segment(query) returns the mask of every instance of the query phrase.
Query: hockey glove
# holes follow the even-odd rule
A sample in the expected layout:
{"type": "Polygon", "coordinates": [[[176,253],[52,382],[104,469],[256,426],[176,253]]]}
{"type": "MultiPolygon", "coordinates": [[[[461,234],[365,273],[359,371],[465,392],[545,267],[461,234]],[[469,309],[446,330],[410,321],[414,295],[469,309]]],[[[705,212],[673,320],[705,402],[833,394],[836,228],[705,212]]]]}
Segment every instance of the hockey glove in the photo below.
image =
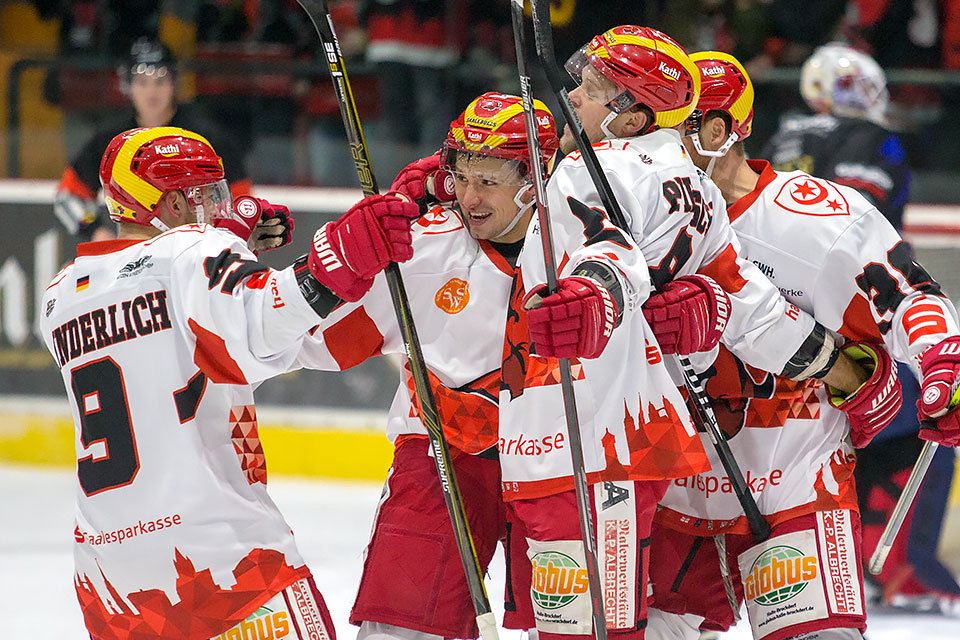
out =
{"type": "Polygon", "coordinates": [[[539,285],[525,295],[523,303],[528,310],[528,323],[530,339],[535,346],[536,354],[544,357],[567,358],[575,357],[596,358],[601,354],[611,336],[619,315],[616,303],[610,293],[591,278],[578,276],[558,279],[558,292],[547,296],[547,285],[539,285]]]}
{"type": "Polygon", "coordinates": [[[272,204],[265,200],[246,196],[240,196],[235,203],[235,208],[257,206],[262,210],[256,226],[248,240],[248,247],[255,253],[285,246],[292,241],[292,233],[295,227],[293,216],[287,206],[272,204]]]}
{"type": "Polygon", "coordinates": [[[666,284],[661,291],[651,296],[643,306],[643,314],[654,333],[663,353],[684,355],[713,349],[718,343],[728,320],[731,306],[728,295],[713,279],[700,275],[691,275],[678,278],[666,284]]]}
{"type": "Polygon", "coordinates": [[[870,378],[856,390],[847,396],[840,390],[829,386],[827,388],[832,405],[846,414],[850,425],[850,435],[852,443],[855,448],[865,447],[877,433],[890,423],[902,407],[902,389],[897,374],[897,368],[886,351],[877,345],[862,341],[847,342],[840,348],[841,352],[854,360],[870,373],[870,378]]]}
{"type": "Polygon", "coordinates": [[[921,354],[921,367],[922,375],[920,395],[917,406],[922,428],[919,433],[919,438],[949,446],[956,446],[960,441],[960,411],[954,410],[960,401],[960,390],[957,385],[960,381],[960,336],[952,336],[929,348],[921,354]]]}
{"type": "Polygon", "coordinates": [[[210,222],[214,227],[228,230],[249,244],[250,236],[258,225],[263,211],[259,200],[250,196],[242,196],[234,200],[232,215],[228,217],[216,217],[210,222]]]}
{"type": "Polygon", "coordinates": [[[308,257],[308,267],[315,279],[345,301],[356,301],[372,287],[374,277],[391,262],[403,262],[412,256],[411,220],[420,215],[417,205],[392,196],[374,195],[361,200],[336,221],[330,222],[316,232],[308,257]]]}
{"type": "Polygon", "coordinates": [[[390,192],[395,192],[403,194],[415,202],[420,208],[420,213],[426,213],[431,203],[436,202],[442,203],[451,202],[455,199],[454,183],[453,176],[447,171],[440,171],[440,151],[432,155],[407,165],[397,176],[390,188],[390,192]]]}

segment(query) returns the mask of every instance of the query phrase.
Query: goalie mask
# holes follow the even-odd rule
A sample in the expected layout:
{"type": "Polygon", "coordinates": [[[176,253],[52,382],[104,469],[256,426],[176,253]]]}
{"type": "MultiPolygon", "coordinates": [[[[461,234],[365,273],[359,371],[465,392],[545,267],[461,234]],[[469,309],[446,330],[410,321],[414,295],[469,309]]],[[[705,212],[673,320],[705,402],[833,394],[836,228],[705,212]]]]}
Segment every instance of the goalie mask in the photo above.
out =
{"type": "Polygon", "coordinates": [[[232,197],[224,176],[222,162],[208,141],[198,134],[177,127],[135,128],[118,135],[109,143],[100,165],[100,178],[108,211],[113,221],[155,226],[163,232],[169,228],[158,218],[158,205],[164,194],[173,191],[181,191],[196,216],[197,222],[211,222],[216,218],[232,216],[232,197]]]}
{"type": "Polygon", "coordinates": [[[814,112],[864,118],[882,125],[889,100],[885,75],[882,69],[870,56],[840,43],[831,43],[820,47],[804,62],[801,71],[801,94],[808,105],[814,112]]]}
{"type": "Polygon", "coordinates": [[[743,140],[750,135],[752,129],[754,90],[747,72],[736,58],[723,52],[709,51],[695,53],[690,56],[701,74],[701,90],[697,107],[687,120],[687,133],[691,135],[692,143],[701,156],[713,158],[707,170],[708,176],[711,172],[716,158],[723,157],[737,141],[743,140]],[[705,116],[712,111],[720,111],[729,117],[730,133],[727,139],[717,150],[707,150],[702,147],[699,132],[705,116]]]}
{"type": "Polygon", "coordinates": [[[666,34],[651,28],[623,24],[593,38],[564,64],[569,74],[583,88],[590,99],[605,105],[612,112],[600,126],[609,138],[615,137],[608,129],[609,122],[619,114],[638,104],[647,107],[655,118],[643,134],[659,128],[670,128],[683,123],[694,109],[700,93],[700,73],[683,48],[666,34]]]}
{"type": "MultiPolygon", "coordinates": [[[[457,167],[476,159],[489,157],[504,160],[499,171],[492,173],[486,170],[483,181],[504,185],[515,185],[518,189],[514,200],[519,210],[511,223],[497,237],[505,236],[516,226],[523,214],[533,203],[522,203],[522,197],[532,184],[531,156],[527,143],[525,121],[521,97],[489,92],[475,99],[451,125],[441,155],[441,169],[458,177],[457,167]]],[[[534,99],[534,108],[540,152],[539,160],[544,177],[548,174],[559,145],[556,126],[551,113],[543,102],[534,99]]]]}

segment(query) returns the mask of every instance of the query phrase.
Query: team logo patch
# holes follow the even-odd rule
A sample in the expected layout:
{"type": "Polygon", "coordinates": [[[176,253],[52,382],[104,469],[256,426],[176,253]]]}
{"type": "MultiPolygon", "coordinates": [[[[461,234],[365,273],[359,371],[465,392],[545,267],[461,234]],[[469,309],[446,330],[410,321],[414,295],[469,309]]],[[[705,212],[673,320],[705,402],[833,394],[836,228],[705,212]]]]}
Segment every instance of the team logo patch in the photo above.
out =
{"type": "Polygon", "coordinates": [[[783,603],[795,597],[803,591],[810,582],[818,578],[818,562],[817,557],[806,555],[796,548],[785,545],[780,545],[771,548],[759,555],[743,580],[746,598],[762,605],[774,605],[783,603]]]}
{"type": "Polygon", "coordinates": [[[120,269],[117,277],[118,279],[131,277],[139,274],[144,269],[152,267],[154,263],[150,262],[152,255],[146,255],[126,264],[120,269]]]}
{"type": "Polygon", "coordinates": [[[260,212],[260,206],[254,198],[246,196],[237,199],[235,203],[235,209],[238,214],[245,219],[250,220],[254,219],[260,212]]]}
{"type": "Polygon", "coordinates": [[[775,203],[782,208],[792,212],[804,215],[826,216],[849,215],[849,204],[834,184],[805,175],[801,175],[791,179],[784,184],[775,198],[775,203]]]}
{"type": "Polygon", "coordinates": [[[533,572],[532,577],[532,596],[535,603],[543,609],[552,610],[563,608],[573,602],[578,596],[587,593],[589,586],[586,568],[581,567],[575,559],[568,555],[555,551],[545,551],[535,555],[532,559],[533,572]]]}
{"type": "Polygon", "coordinates": [[[435,303],[438,308],[449,314],[456,314],[462,311],[467,305],[470,299],[469,290],[469,286],[467,282],[458,278],[452,278],[435,293],[435,303]]]}

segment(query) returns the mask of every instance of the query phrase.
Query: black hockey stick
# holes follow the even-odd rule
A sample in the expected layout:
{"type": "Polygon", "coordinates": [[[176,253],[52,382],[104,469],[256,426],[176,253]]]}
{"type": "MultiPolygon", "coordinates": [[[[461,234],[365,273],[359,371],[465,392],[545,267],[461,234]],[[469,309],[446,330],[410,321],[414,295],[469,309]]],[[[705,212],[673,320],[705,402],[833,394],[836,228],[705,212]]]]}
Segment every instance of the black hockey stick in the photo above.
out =
{"type": "MultiPolygon", "coordinates": [[[[428,434],[455,538],[461,558],[481,637],[485,640],[497,640],[497,624],[489,603],[446,441],[405,289],[398,264],[392,263],[384,270],[419,400],[421,417],[428,434]]],[[[325,0],[297,0],[310,17],[320,39],[334,86],[361,187],[365,196],[377,194],[378,190],[355,102],[346,73],[339,45],[325,0]]]]}
{"type": "MultiPolygon", "coordinates": [[[[570,101],[554,52],[550,14],[550,0],[532,0],[532,15],[537,53],[552,89],[556,95],[565,119],[574,135],[589,174],[604,206],[613,223],[630,234],[629,226],[601,167],[587,135],[570,101]]],[[[722,434],[698,376],[687,358],[677,356],[689,391],[699,416],[715,448],[749,524],[754,539],[759,542],[770,536],[770,526],[761,513],[728,444],[722,434]]]]}
{"type": "MultiPolygon", "coordinates": [[[[584,548],[590,595],[595,640],[607,640],[606,622],[597,551],[596,536],[583,455],[582,443],[570,362],[566,357],[559,360],[562,394],[572,463],[575,492],[580,523],[581,538],[584,548]]],[[[552,227],[547,206],[544,177],[540,160],[540,148],[535,111],[529,76],[526,70],[524,27],[523,20],[523,0],[511,0],[512,25],[514,34],[527,142],[529,153],[546,275],[549,294],[555,293],[558,288],[557,277],[558,273],[553,243],[552,227]]]]}

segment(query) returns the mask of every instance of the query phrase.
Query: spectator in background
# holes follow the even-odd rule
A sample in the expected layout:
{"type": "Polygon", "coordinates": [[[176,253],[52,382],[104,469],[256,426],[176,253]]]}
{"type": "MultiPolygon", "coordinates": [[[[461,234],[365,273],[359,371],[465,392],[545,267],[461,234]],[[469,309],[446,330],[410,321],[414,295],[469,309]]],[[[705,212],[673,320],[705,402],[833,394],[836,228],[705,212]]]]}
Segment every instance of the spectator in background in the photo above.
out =
{"type": "Polygon", "coordinates": [[[391,147],[392,157],[385,157],[384,175],[394,175],[413,158],[429,155],[435,150],[436,141],[444,138],[450,123],[456,115],[454,72],[463,48],[462,38],[466,30],[466,0],[361,0],[357,6],[359,22],[366,35],[366,59],[374,65],[378,80],[382,114],[381,122],[371,133],[378,143],[391,147]]]}
{"type": "Polygon", "coordinates": [[[64,171],[54,201],[54,211],[67,230],[80,241],[101,240],[114,237],[115,233],[107,218],[105,209],[98,201],[100,159],[108,143],[117,133],[137,127],[173,126],[199,132],[212,142],[220,152],[229,184],[234,197],[250,192],[250,182],[244,169],[242,158],[229,137],[222,134],[217,126],[189,105],[178,103],[176,99],[176,62],[169,49],[161,43],[141,37],[131,47],[129,59],[119,70],[119,81],[124,92],[130,97],[132,109],[122,120],[111,124],[94,134],[64,171]]]}

